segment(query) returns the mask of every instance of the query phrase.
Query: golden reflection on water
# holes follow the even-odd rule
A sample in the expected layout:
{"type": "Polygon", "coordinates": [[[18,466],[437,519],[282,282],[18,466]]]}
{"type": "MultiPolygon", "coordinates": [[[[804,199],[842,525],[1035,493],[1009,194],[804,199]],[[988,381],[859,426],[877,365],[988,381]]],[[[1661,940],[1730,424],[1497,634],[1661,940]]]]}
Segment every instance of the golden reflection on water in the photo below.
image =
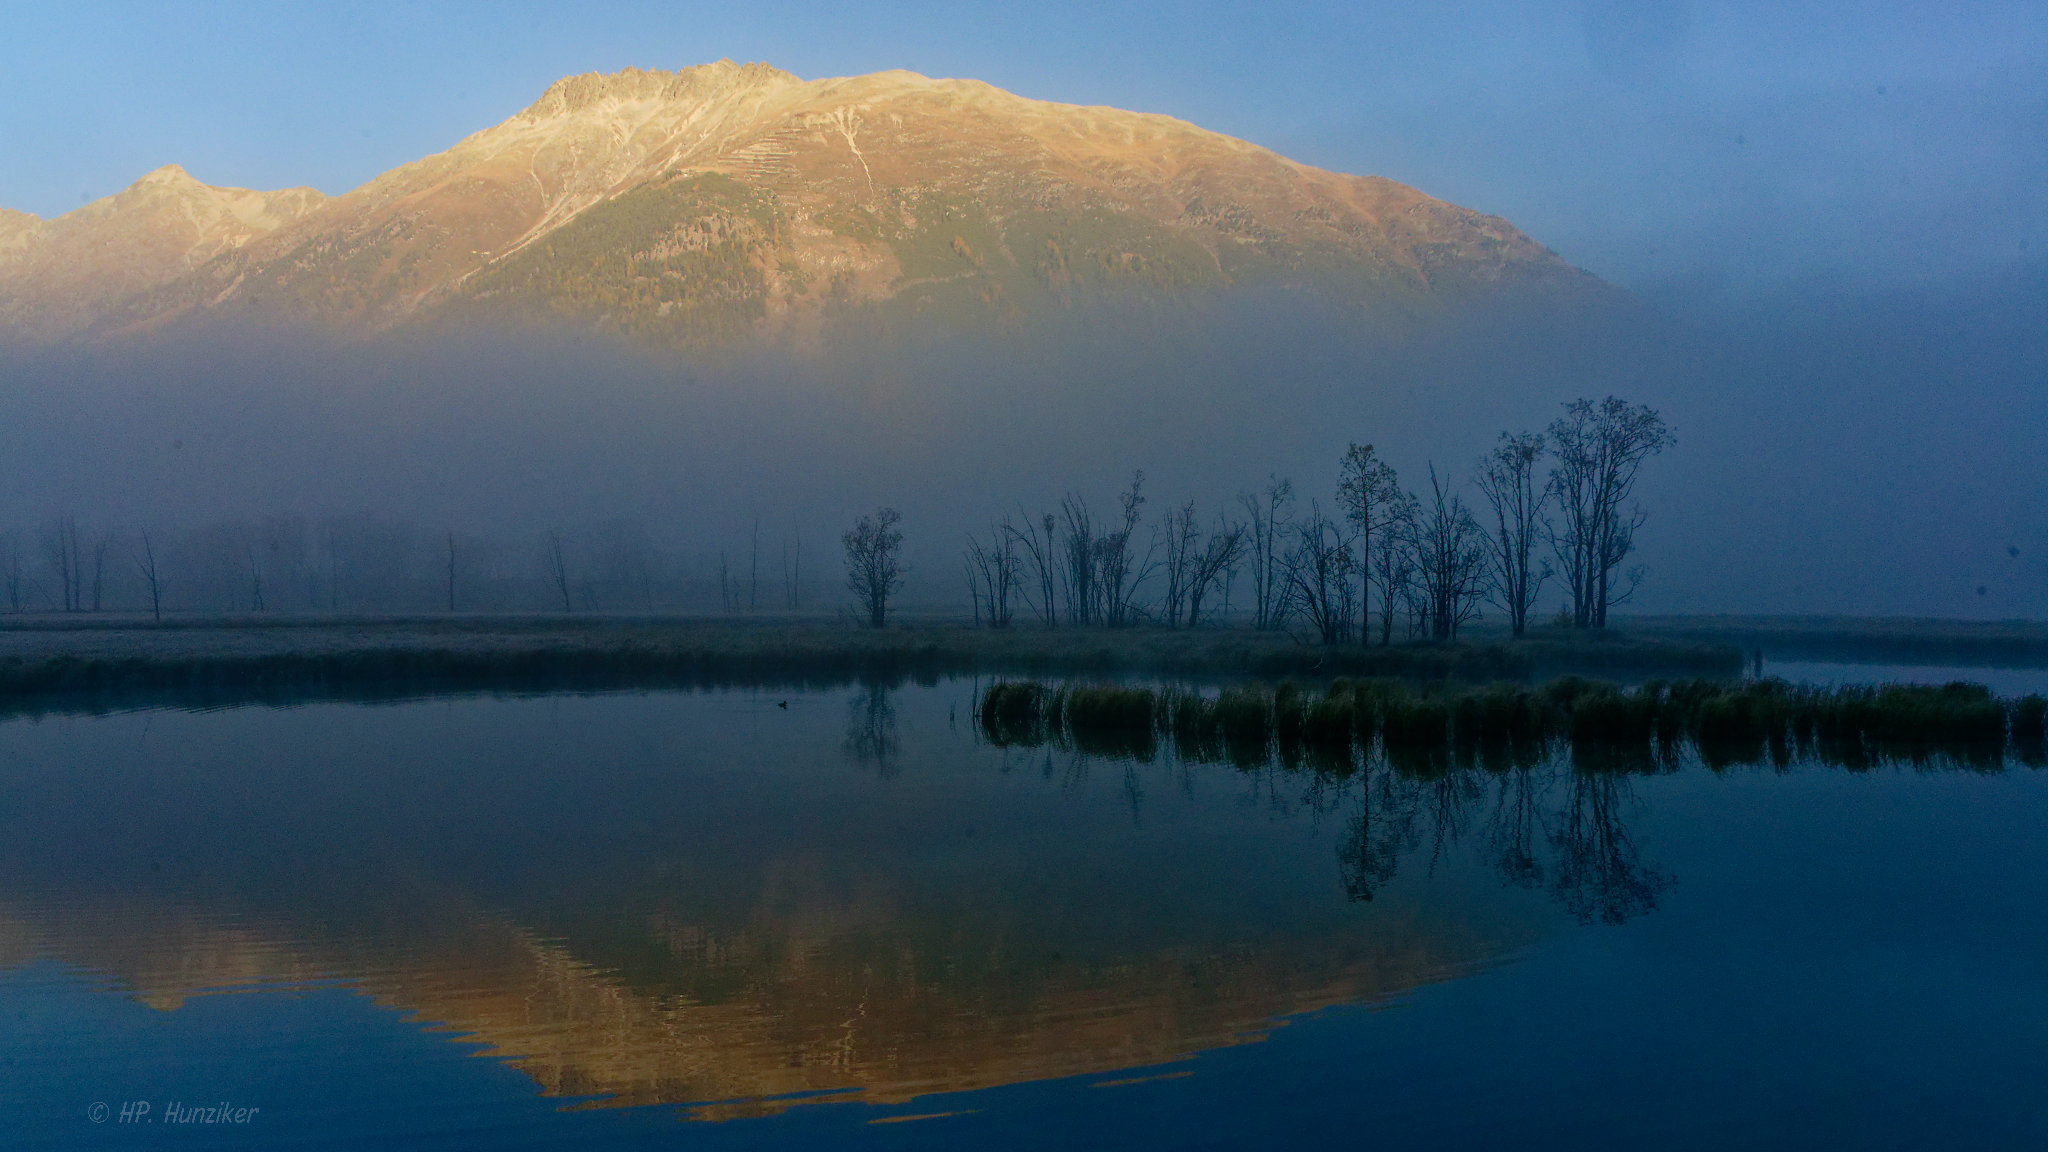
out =
{"type": "Polygon", "coordinates": [[[336,980],[525,1072],[550,1096],[598,1098],[598,1106],[690,1104],[697,1119],[721,1119],[779,1111],[792,1097],[900,1102],[914,1096],[1159,1065],[1214,1048],[1260,1040],[1285,1016],[1339,1004],[1377,1001],[1501,958],[1517,943],[1417,922],[1385,921],[1327,938],[1250,941],[1224,952],[1159,951],[1084,962],[1052,957],[1026,964],[991,955],[926,958],[890,924],[807,936],[793,925],[727,935],[650,916],[642,927],[650,944],[666,949],[658,983],[728,985],[732,993],[715,1001],[649,989],[578,956],[574,944],[483,915],[440,926],[432,939],[370,940],[308,934],[133,903],[0,907],[0,969],[52,959],[111,977],[136,1000],[175,1013],[190,997],[299,987],[336,980]]]}
{"type": "Polygon", "coordinates": [[[527,1074],[545,1093],[588,1106],[683,1104],[698,1119],[778,1112],[797,1098],[898,1102],[922,1095],[1087,1074],[1129,1082],[1198,1052],[1260,1040],[1286,1017],[1338,1004],[1375,1002],[1503,960],[1555,925],[1554,916],[1494,879],[1417,896],[1385,889],[1393,855],[1431,842],[1410,823],[1448,804],[1492,805],[1491,792],[1386,777],[1374,802],[1326,783],[1171,765],[1015,763],[942,727],[947,700],[916,698],[888,774],[845,744],[837,701],[809,728],[782,711],[750,729],[699,697],[109,718],[58,730],[11,730],[13,759],[0,799],[0,970],[46,960],[99,974],[142,1003],[175,1014],[190,998],[338,982],[527,1074]]]}

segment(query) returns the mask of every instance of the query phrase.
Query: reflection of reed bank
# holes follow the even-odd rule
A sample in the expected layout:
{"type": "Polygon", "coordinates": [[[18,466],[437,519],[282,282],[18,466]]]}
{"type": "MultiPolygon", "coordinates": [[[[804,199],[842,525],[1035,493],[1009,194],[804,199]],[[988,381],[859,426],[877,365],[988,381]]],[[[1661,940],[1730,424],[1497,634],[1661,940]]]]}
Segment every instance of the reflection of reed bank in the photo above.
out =
{"type": "Polygon", "coordinates": [[[291,925],[259,926],[128,900],[0,910],[0,968],[48,958],[108,974],[143,1003],[174,1012],[192,995],[339,980],[512,1063],[553,1096],[602,1096],[607,1104],[697,1103],[700,1118],[719,1119],[777,1110],[787,1094],[818,1093],[887,1102],[916,1095],[1131,1068],[1260,1038],[1283,1016],[1336,1004],[1374,1001],[1498,958],[1510,943],[1417,922],[1380,921],[1370,930],[1322,938],[1249,940],[1228,951],[1165,950],[1128,956],[1090,957],[1086,940],[1012,955],[1003,939],[979,939],[969,926],[894,923],[885,910],[841,909],[838,923],[769,922],[736,931],[711,930],[652,913],[630,928],[641,955],[630,971],[596,965],[579,955],[577,944],[481,915],[437,926],[432,939],[307,935],[291,925]]]}

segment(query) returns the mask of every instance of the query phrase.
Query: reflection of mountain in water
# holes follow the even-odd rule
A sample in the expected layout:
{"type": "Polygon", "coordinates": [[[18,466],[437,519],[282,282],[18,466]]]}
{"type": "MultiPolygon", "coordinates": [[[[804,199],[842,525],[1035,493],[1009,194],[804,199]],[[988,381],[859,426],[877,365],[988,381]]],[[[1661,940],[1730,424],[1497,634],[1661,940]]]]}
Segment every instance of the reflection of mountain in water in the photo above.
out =
{"type": "MultiPolygon", "coordinates": [[[[1330,938],[1248,940],[1220,952],[1170,949],[1128,956],[1005,955],[999,942],[963,941],[950,953],[901,923],[774,925],[729,934],[653,916],[614,929],[642,953],[631,970],[597,966],[568,941],[481,916],[436,927],[432,939],[305,935],[288,926],[259,926],[133,901],[0,911],[0,968],[48,957],[112,975],[147,1004],[172,1012],[195,994],[343,979],[385,1005],[487,1046],[556,1096],[601,1095],[614,1104],[725,1102],[696,1110],[706,1119],[755,1114],[781,1106],[768,1098],[797,1093],[859,1093],[872,1102],[1154,1064],[1262,1037],[1280,1017],[1336,1004],[1375,1001],[1499,958],[1512,943],[1440,925],[1392,922],[1330,938]]],[[[950,925],[923,928],[943,938],[950,925]]]]}
{"type": "Polygon", "coordinates": [[[384,1004],[488,1046],[554,1094],[636,1103],[726,1102],[698,1112],[716,1118],[773,1109],[785,1094],[858,1092],[870,1101],[1129,1068],[1258,1038],[1288,1014],[1383,998],[1496,961],[1536,938],[1547,918],[1538,906],[1486,880],[1468,889],[1383,889],[1371,903],[1346,900],[1334,859],[1346,794],[1308,776],[1251,780],[1230,769],[1015,758],[947,727],[945,688],[803,697],[757,720],[745,697],[663,696],[125,716],[8,731],[20,756],[0,783],[0,967],[45,958],[103,973],[165,1011],[197,993],[341,978],[384,1004]]]}

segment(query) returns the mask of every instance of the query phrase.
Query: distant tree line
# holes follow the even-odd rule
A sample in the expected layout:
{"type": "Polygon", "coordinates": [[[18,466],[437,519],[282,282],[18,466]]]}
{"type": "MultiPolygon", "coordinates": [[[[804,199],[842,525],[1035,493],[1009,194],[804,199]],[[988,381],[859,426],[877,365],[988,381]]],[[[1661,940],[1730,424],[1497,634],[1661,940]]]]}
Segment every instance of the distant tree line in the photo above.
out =
{"type": "Polygon", "coordinates": [[[793,532],[767,543],[758,524],[735,565],[726,553],[708,554],[664,546],[644,522],[624,517],[525,534],[467,532],[367,514],[314,518],[293,514],[221,520],[190,526],[128,526],[91,523],[59,513],[28,531],[0,531],[0,614],[171,613],[534,612],[796,611],[823,597],[806,569],[802,536],[793,532]]]}
{"type": "MultiPolygon", "coordinates": [[[[1250,587],[1245,612],[1256,630],[1295,630],[1321,643],[1391,644],[1396,636],[1450,641],[1489,604],[1500,611],[1515,636],[1524,634],[1546,584],[1556,578],[1566,594],[1559,619],[1581,629],[1605,628],[1610,608],[1629,601],[1643,578],[1641,566],[1626,566],[1646,514],[1633,497],[1642,465],[1674,442],[1671,432],[1656,410],[1612,397],[1571,402],[1544,432],[1505,433],[1470,469],[1480,511],[1431,463],[1425,488],[1411,492],[1371,445],[1352,443],[1341,460],[1340,481],[1327,508],[1316,498],[1301,509],[1291,480],[1276,476],[1205,521],[1192,501],[1174,505],[1147,526],[1143,474],[1136,472],[1108,518],[1097,517],[1084,498],[1069,493],[1052,510],[1015,512],[968,537],[963,568],[977,625],[1004,629],[1026,619],[1044,627],[1124,625],[1143,621],[1179,629],[1226,617],[1240,576],[1250,587]]],[[[848,534],[849,568],[853,566],[854,534],[848,534]]]]}
{"type": "MultiPolygon", "coordinates": [[[[1396,637],[1450,639],[1491,605],[1520,636],[1552,581],[1562,588],[1562,618],[1576,628],[1601,628],[1641,583],[1642,568],[1628,564],[1646,514],[1633,497],[1643,463],[1672,444],[1671,432],[1654,409],[1610,397],[1571,402],[1543,433],[1507,433],[1473,465],[1465,488],[1430,464],[1424,485],[1411,492],[1370,444],[1349,446],[1331,499],[1300,501],[1291,480],[1275,475],[1207,515],[1191,500],[1152,509],[1143,472],[1135,472],[1107,510],[1072,491],[1047,507],[1018,509],[968,536],[961,561],[974,621],[985,627],[1197,627],[1242,621],[1259,630],[1295,632],[1321,643],[1391,644],[1396,637]]],[[[689,552],[661,545],[644,522],[629,518],[565,525],[526,535],[470,533],[364,514],[315,518],[286,514],[177,527],[93,524],[67,513],[52,516],[30,531],[0,531],[0,613],[195,612],[219,613],[820,611],[842,603],[818,589],[798,534],[765,541],[758,519],[741,550],[689,552]]],[[[850,606],[865,625],[884,627],[907,578],[903,517],[885,506],[861,517],[841,538],[850,606]]]]}

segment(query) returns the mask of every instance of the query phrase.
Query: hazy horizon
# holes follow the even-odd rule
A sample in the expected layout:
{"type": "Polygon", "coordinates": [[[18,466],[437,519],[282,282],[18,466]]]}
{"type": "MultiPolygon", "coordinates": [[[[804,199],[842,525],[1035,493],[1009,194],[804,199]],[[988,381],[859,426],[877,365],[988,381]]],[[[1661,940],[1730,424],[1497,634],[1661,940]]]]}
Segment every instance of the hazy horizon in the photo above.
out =
{"type": "Polygon", "coordinates": [[[1333,170],[1381,175],[1508,221],[1636,298],[1591,318],[1481,302],[1427,332],[1376,333],[1303,297],[1257,291],[1036,317],[1028,330],[847,343],[823,360],[778,350],[702,356],[537,330],[355,336],[213,324],[89,344],[17,345],[0,362],[1,529],[27,540],[54,515],[110,529],[357,514],[519,541],[575,526],[634,520],[675,557],[743,548],[756,518],[830,566],[838,533],[861,510],[887,503],[903,509],[917,594],[961,596],[958,549],[967,531],[1076,492],[1106,510],[1133,469],[1146,472],[1150,520],[1187,498],[1209,519],[1274,474],[1328,505],[1346,443],[1372,442],[1415,489],[1432,463],[1461,482],[1499,431],[1541,430],[1569,399],[1615,394],[1659,408],[1679,439],[1645,471],[1638,556],[1650,577],[1631,610],[2048,617],[2048,349],[2048,202],[2041,199],[2048,17],[2017,3],[1938,11],[1590,0],[1530,8],[1482,2],[1423,15],[1382,8],[1304,10],[1221,24],[1208,9],[1050,7],[1029,21],[970,7],[892,9],[884,19],[774,8],[712,18],[632,3],[607,11],[374,5],[326,15],[222,5],[173,17],[107,5],[20,16],[0,63],[0,205],[54,216],[174,161],[211,184],[344,190],[510,116],[565,73],[756,58],[808,77],[898,67],[985,80],[1034,98],[1165,112],[1333,170]]]}
{"type": "MultiPolygon", "coordinates": [[[[716,553],[745,554],[758,517],[767,554],[800,535],[813,588],[837,596],[838,535],[862,511],[887,503],[904,511],[914,600],[965,599],[959,552],[966,534],[1013,512],[1050,510],[1071,491],[1106,513],[1133,470],[1146,472],[1146,535],[1169,505],[1193,498],[1206,522],[1274,474],[1293,479],[1301,506],[1331,504],[1344,445],[1373,442],[1414,491],[1432,463],[1472,501],[1471,464],[1500,431],[1541,430],[1569,399],[1615,394],[1659,408],[1677,432],[1677,445],[1647,465],[1639,499],[1650,514],[1635,557],[1649,573],[1630,611],[1862,613],[2000,618],[2048,616],[2048,470],[2036,448],[2048,398],[2035,386],[2043,355],[2024,340],[2041,313],[2012,291],[1937,306],[1923,297],[1754,322],[1683,326],[1630,313],[1599,325],[1501,309],[1416,337],[1366,336],[1283,295],[1227,296],[1177,312],[1081,313],[1025,334],[960,334],[851,347],[824,359],[770,351],[690,361],[597,336],[507,332],[353,338],[217,328],[47,352],[0,368],[0,398],[12,413],[0,441],[16,479],[0,500],[0,524],[25,534],[61,512],[90,527],[185,527],[292,512],[312,519],[370,513],[424,530],[498,536],[517,554],[549,533],[629,521],[698,576],[716,553]],[[1958,389],[1942,372],[1968,363],[1971,387],[1958,389]]],[[[538,561],[513,553],[499,562],[531,577],[538,561]]]]}

